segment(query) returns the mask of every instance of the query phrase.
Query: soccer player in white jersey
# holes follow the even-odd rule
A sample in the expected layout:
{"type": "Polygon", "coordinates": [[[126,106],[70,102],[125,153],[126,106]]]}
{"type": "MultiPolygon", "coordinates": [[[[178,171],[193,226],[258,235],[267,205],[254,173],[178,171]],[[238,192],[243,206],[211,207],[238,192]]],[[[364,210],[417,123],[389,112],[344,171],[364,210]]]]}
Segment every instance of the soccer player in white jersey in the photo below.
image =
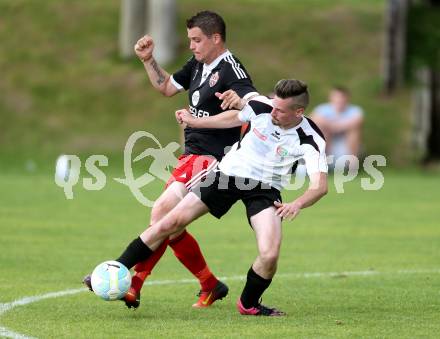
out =
{"type": "Polygon", "coordinates": [[[258,255],[248,272],[245,287],[237,302],[238,311],[244,315],[282,316],[284,312],[262,305],[259,300],[264,292],[269,286],[275,273],[281,245],[281,219],[294,219],[302,209],[311,206],[327,193],[327,165],[325,153],[325,141],[320,131],[312,121],[302,115],[309,102],[309,95],[306,84],[298,80],[280,80],[275,87],[275,97],[271,100],[265,97],[259,96],[249,101],[241,111],[230,111],[211,117],[195,118],[185,110],[176,111],[177,120],[194,127],[214,128],[227,128],[240,125],[244,121],[250,121],[249,131],[240,142],[236,143],[219,164],[217,170],[209,174],[205,182],[199,184],[162,219],[148,228],[137,238],[133,240],[117,260],[129,268],[136,264],[140,259],[148,258],[169,235],[180,231],[197,218],[209,212],[218,218],[224,215],[237,200],[242,200],[246,207],[248,220],[256,234],[258,255]],[[294,201],[282,204],[280,191],[289,179],[292,168],[301,158],[304,162],[310,179],[310,187],[294,201]]]}

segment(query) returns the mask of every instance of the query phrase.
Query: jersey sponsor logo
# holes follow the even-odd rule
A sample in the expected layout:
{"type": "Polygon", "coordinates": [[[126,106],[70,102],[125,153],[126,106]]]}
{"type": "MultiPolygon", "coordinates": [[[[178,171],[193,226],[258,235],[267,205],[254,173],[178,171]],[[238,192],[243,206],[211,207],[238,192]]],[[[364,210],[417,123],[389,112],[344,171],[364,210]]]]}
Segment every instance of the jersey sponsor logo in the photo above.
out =
{"type": "Polygon", "coordinates": [[[259,131],[255,128],[252,129],[254,130],[252,130],[257,137],[262,140],[265,141],[267,140],[267,136],[264,135],[259,131]]]}
{"type": "Polygon", "coordinates": [[[195,107],[199,102],[200,97],[200,93],[199,91],[195,91],[192,95],[192,102],[195,107]]]}
{"type": "Polygon", "coordinates": [[[219,79],[219,72],[217,71],[216,73],[212,74],[209,80],[209,86],[211,87],[215,86],[219,79]]]}
{"type": "Polygon", "coordinates": [[[190,111],[192,115],[193,116],[198,118],[201,117],[206,117],[210,116],[210,113],[206,111],[199,109],[201,110],[197,110],[195,107],[191,106],[190,107],[190,111]]]}

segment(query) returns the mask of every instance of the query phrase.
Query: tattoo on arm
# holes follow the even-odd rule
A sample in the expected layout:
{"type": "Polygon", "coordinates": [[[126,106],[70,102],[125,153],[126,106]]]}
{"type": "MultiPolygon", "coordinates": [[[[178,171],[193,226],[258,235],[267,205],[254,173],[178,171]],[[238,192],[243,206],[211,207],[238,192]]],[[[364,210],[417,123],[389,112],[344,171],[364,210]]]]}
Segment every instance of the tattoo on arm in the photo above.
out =
{"type": "Polygon", "coordinates": [[[157,81],[156,81],[159,86],[165,82],[165,76],[162,72],[155,60],[153,59],[151,63],[152,68],[153,68],[156,73],[158,77],[157,81]]]}

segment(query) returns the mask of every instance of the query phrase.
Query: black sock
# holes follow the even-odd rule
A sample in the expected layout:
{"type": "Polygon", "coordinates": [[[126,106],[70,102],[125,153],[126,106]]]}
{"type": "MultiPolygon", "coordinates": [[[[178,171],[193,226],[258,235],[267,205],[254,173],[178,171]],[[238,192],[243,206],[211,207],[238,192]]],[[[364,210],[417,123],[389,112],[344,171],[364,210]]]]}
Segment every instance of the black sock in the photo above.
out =
{"type": "Polygon", "coordinates": [[[251,266],[248,272],[247,276],[247,280],[244,288],[240,298],[243,306],[248,309],[249,308],[257,306],[261,297],[264,292],[269,286],[271,283],[272,279],[265,279],[256,273],[251,266]]]}
{"type": "Polygon", "coordinates": [[[118,259],[115,260],[125,265],[129,269],[139,262],[143,261],[149,257],[154,252],[138,237],[132,241],[118,259]]]}

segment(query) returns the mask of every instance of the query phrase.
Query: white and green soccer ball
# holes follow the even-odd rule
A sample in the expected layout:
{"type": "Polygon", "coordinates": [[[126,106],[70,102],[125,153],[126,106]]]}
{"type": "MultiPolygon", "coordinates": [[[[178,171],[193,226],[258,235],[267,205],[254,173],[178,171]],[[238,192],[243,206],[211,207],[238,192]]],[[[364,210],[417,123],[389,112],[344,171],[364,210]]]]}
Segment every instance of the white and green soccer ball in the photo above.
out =
{"type": "Polygon", "coordinates": [[[131,276],[129,270],[122,264],[116,261],[105,261],[97,266],[94,270],[91,277],[91,282],[94,293],[104,300],[111,301],[120,299],[124,297],[131,285],[131,276]]]}

